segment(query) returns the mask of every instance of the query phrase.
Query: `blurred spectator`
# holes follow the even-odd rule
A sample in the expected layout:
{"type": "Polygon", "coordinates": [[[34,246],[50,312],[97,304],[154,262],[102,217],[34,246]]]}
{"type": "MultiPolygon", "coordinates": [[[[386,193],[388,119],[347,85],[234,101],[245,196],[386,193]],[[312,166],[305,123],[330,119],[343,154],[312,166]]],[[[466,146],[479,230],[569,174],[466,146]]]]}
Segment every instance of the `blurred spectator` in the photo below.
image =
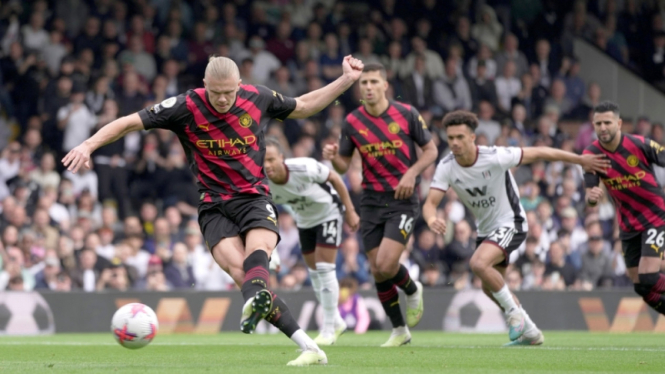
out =
{"type": "Polygon", "coordinates": [[[501,126],[498,122],[494,120],[494,108],[490,102],[486,101],[480,101],[479,107],[478,126],[476,130],[476,134],[483,134],[487,138],[487,142],[492,146],[501,133],[501,126]]]}
{"type": "Polygon", "coordinates": [[[497,51],[499,46],[499,39],[503,32],[503,26],[498,21],[494,9],[487,5],[483,5],[478,15],[477,23],[471,28],[471,35],[479,42],[488,46],[493,51],[497,51]]]}
{"type": "Polygon", "coordinates": [[[553,242],[550,246],[549,253],[549,262],[546,266],[545,271],[545,283],[549,282],[553,289],[564,289],[573,286],[577,279],[577,271],[574,266],[566,261],[566,252],[565,251],[560,242],[553,242]]]}
{"type": "Polygon", "coordinates": [[[42,14],[35,12],[30,17],[30,22],[21,29],[22,41],[25,48],[36,51],[40,51],[49,43],[49,34],[44,29],[45,20],[42,14]]]}
{"type": "Polygon", "coordinates": [[[192,267],[188,260],[188,253],[187,246],[182,243],[176,243],[173,247],[173,254],[171,260],[164,268],[164,275],[167,281],[171,284],[174,289],[185,288],[196,288],[196,283],[192,267]]]}
{"type": "Polygon", "coordinates": [[[425,61],[423,56],[417,56],[415,60],[414,70],[411,74],[403,79],[402,84],[403,99],[407,102],[412,103],[419,111],[427,110],[435,104],[432,99],[433,81],[426,73],[425,61]]]}
{"type": "Polygon", "coordinates": [[[249,44],[252,60],[254,64],[252,72],[252,76],[256,82],[256,84],[265,84],[268,80],[271,74],[281,66],[280,62],[273,54],[268,51],[264,50],[265,46],[265,42],[258,36],[255,36],[250,39],[249,44]]]}
{"type": "Polygon", "coordinates": [[[589,238],[588,247],[588,251],[582,255],[582,266],[580,272],[580,277],[583,289],[588,290],[594,289],[597,287],[603,287],[612,286],[613,272],[612,258],[608,253],[603,251],[603,245],[604,241],[601,237],[595,236],[589,238]]]}
{"type": "Polygon", "coordinates": [[[467,73],[470,78],[481,78],[493,81],[497,74],[497,63],[492,55],[492,51],[485,44],[481,44],[476,55],[471,58],[468,64],[467,73]],[[482,64],[483,69],[481,75],[479,68],[482,64]]]}
{"type": "Polygon", "coordinates": [[[507,60],[502,70],[501,69],[502,74],[495,79],[499,108],[503,113],[510,113],[512,99],[518,95],[522,89],[520,80],[516,77],[516,67],[515,62],[511,60],[507,60]]]}
{"type": "Polygon", "coordinates": [[[73,276],[73,282],[85,292],[91,292],[97,290],[99,290],[98,285],[103,288],[105,288],[106,284],[101,284],[107,282],[109,277],[108,273],[109,269],[105,269],[106,279],[102,280],[99,272],[95,267],[97,260],[97,254],[92,250],[84,250],[79,255],[79,265],[76,272],[73,276]]]}
{"type": "Polygon", "coordinates": [[[56,252],[51,250],[46,253],[43,264],[44,264],[43,269],[35,274],[35,289],[52,290],[56,290],[58,282],[57,277],[61,271],[60,262],[56,252]]]}
{"type": "Polygon", "coordinates": [[[55,158],[53,153],[44,153],[41,159],[40,165],[38,169],[33,170],[30,174],[30,178],[39,185],[42,190],[48,187],[58,188],[60,182],[60,176],[55,170],[56,165],[55,162],[55,158]]]}
{"type": "MultiPolygon", "coordinates": [[[[426,41],[419,37],[415,37],[411,39],[412,51],[406,56],[403,73],[402,71],[403,76],[412,71],[415,67],[415,63],[416,57],[420,56],[424,59],[427,73],[430,78],[434,80],[447,76],[450,78],[454,76],[446,66],[445,68],[442,58],[439,54],[428,48],[426,41]]],[[[454,68],[456,73],[460,67],[456,64],[451,68],[454,68]]]]}
{"type": "Polygon", "coordinates": [[[472,106],[471,94],[468,83],[465,78],[457,73],[457,60],[450,58],[446,60],[445,71],[442,78],[436,80],[433,85],[434,99],[435,103],[446,112],[461,109],[470,110],[472,106]]]}
{"type": "MultiPolygon", "coordinates": [[[[504,46],[503,51],[497,53],[495,58],[498,72],[504,72],[505,65],[510,61],[514,62],[515,67],[514,76],[520,77],[529,70],[529,66],[526,57],[519,49],[519,42],[517,38],[514,34],[507,34],[504,39],[504,46]]],[[[542,62],[539,61],[541,69],[541,78],[542,76],[542,62]]],[[[547,87],[549,85],[543,84],[547,87]]]]}
{"type": "Polygon", "coordinates": [[[355,237],[349,237],[343,241],[338,254],[336,263],[337,275],[337,279],[342,279],[347,277],[351,277],[355,279],[361,287],[370,282],[369,266],[366,257],[360,253],[359,243],[355,237]]]}
{"type": "Polygon", "coordinates": [[[453,269],[460,264],[466,267],[466,265],[473,254],[475,250],[476,246],[475,240],[472,235],[471,227],[466,220],[462,220],[454,225],[454,240],[444,248],[444,260],[449,270],[453,269]]]}
{"type": "Polygon", "coordinates": [[[83,88],[75,84],[72,89],[69,104],[60,108],[57,113],[58,129],[64,133],[64,137],[61,151],[68,152],[80,144],[90,136],[92,128],[97,124],[97,119],[84,103],[85,97],[85,92],[83,88]]]}
{"type": "Polygon", "coordinates": [[[358,281],[354,278],[344,278],[339,281],[340,285],[339,302],[338,308],[341,316],[348,328],[352,330],[357,334],[363,334],[368,330],[371,320],[371,318],[363,298],[358,292],[358,281]]]}

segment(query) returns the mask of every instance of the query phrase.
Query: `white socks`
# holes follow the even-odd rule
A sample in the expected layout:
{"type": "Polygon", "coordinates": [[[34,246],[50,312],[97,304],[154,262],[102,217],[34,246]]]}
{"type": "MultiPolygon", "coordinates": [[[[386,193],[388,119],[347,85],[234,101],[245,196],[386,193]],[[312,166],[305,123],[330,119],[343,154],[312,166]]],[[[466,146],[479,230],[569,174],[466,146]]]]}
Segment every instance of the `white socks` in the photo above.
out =
{"type": "Polygon", "coordinates": [[[316,270],[309,269],[313,287],[317,298],[321,304],[323,309],[323,321],[322,332],[324,336],[329,336],[335,333],[335,324],[339,325],[342,320],[338,310],[339,286],[335,271],[336,267],[333,263],[317,262],[316,265],[316,270]]]}
{"type": "Polygon", "coordinates": [[[305,351],[306,350],[310,350],[319,351],[319,347],[302,329],[298,329],[291,337],[291,341],[292,340],[299,346],[301,350],[305,351]]]}
{"type": "Polygon", "coordinates": [[[532,335],[537,335],[538,331],[539,331],[536,325],[530,318],[530,317],[524,308],[521,308],[523,314],[525,319],[525,330],[524,334],[528,337],[532,337],[532,335]]]}
{"type": "Polygon", "coordinates": [[[504,310],[506,314],[510,313],[514,309],[518,308],[517,304],[516,304],[512,294],[508,288],[507,284],[503,284],[505,285],[497,292],[492,292],[495,299],[501,306],[504,310]]]}

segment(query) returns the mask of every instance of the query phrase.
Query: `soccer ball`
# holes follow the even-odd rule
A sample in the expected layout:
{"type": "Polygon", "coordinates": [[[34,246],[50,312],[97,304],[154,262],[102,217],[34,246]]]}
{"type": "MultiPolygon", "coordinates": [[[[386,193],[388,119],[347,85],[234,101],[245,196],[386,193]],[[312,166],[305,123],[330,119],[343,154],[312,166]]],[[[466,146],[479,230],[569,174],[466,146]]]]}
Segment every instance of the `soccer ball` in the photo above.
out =
{"type": "Polygon", "coordinates": [[[112,319],[111,330],[117,342],[124,347],[130,349],[136,349],[141,348],[149,344],[154,338],[158,330],[158,320],[154,311],[146,305],[139,303],[130,303],[118,309],[115,313],[112,319]]]}

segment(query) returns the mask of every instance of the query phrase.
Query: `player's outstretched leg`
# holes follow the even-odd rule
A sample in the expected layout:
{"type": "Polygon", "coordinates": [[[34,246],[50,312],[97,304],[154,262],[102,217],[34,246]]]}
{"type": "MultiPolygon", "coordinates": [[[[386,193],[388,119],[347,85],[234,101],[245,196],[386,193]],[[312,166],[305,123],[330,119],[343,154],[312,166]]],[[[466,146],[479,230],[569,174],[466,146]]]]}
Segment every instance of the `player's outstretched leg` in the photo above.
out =
{"type": "Polygon", "coordinates": [[[247,300],[243,309],[243,316],[241,320],[241,329],[243,326],[243,322],[249,320],[255,308],[252,304],[260,294],[263,298],[266,291],[271,301],[271,307],[265,317],[268,321],[279,329],[299,346],[302,352],[299,357],[287,364],[302,366],[316,364],[327,364],[327,358],[324,352],[320,350],[316,344],[298,325],[284,302],[265,287],[251,287],[252,284],[268,285],[267,271],[268,265],[267,253],[262,250],[256,250],[243,261],[243,242],[236,236],[229,238],[225,238],[212,248],[212,253],[215,260],[223,270],[230,274],[243,293],[243,297],[247,300]],[[243,268],[250,270],[255,269],[248,277],[243,268]]]}

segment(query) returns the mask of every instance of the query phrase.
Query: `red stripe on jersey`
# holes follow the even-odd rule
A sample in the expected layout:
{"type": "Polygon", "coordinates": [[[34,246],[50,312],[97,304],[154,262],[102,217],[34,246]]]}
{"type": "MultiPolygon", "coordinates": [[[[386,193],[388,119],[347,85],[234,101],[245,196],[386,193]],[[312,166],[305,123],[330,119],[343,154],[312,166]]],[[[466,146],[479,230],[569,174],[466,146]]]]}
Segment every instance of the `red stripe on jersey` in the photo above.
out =
{"type": "MultiPolygon", "coordinates": [[[[196,89],[195,92],[201,99],[210,113],[211,113],[216,117],[226,122],[230,126],[244,139],[250,136],[256,137],[252,131],[247,128],[244,128],[240,125],[238,117],[229,112],[222,114],[213,109],[205,97],[205,89],[196,89]]],[[[245,153],[231,156],[239,160],[253,176],[262,179],[265,177],[262,167],[256,164],[254,160],[245,153]]],[[[211,126],[209,133],[213,135],[213,138],[218,139],[229,140],[220,129],[215,126],[211,126]],[[215,135],[221,135],[218,137],[215,135]]],[[[259,151],[258,142],[258,138],[251,147],[256,151],[259,151]]],[[[190,110],[189,105],[191,98],[187,97],[187,105],[190,110]]],[[[201,116],[203,123],[208,123],[203,116],[201,116]]],[[[200,112],[197,106],[192,102],[193,107],[200,112]]],[[[239,96],[236,101],[240,100],[239,96]]],[[[260,110],[259,112],[259,120],[260,118],[260,110]]],[[[254,105],[255,110],[258,110],[254,105]]],[[[197,124],[199,123],[197,118],[197,124]]]]}
{"type": "Polygon", "coordinates": [[[629,228],[624,221],[627,221],[632,224],[631,222],[635,223],[636,221],[638,226],[642,226],[641,225],[638,220],[634,217],[630,211],[627,211],[622,207],[621,202],[616,195],[611,195],[615,203],[616,214],[620,228],[625,232],[633,231],[633,229],[629,228]]]}
{"type": "MultiPolygon", "coordinates": [[[[254,123],[259,127],[262,115],[261,112],[252,101],[238,96],[236,100],[236,106],[241,108],[246,111],[249,116],[253,119],[254,123]]],[[[234,126],[234,128],[242,137],[246,136],[253,135],[253,132],[248,128],[246,128],[237,123],[237,126],[234,126]]],[[[256,150],[258,150],[258,142],[251,146],[256,150]]]]}
{"type": "MultiPolygon", "coordinates": [[[[199,170],[209,177],[214,180],[230,193],[236,190],[230,185],[225,183],[218,179],[203,160],[203,158],[218,166],[231,180],[234,186],[240,189],[238,193],[253,193],[258,194],[258,191],[242,176],[224,161],[218,157],[213,155],[208,157],[201,152],[194,152],[197,157],[197,163],[199,170]]],[[[186,103],[188,108],[193,114],[197,124],[204,124],[208,122],[190,97],[186,97],[186,103]]],[[[211,126],[208,132],[214,139],[229,142],[229,140],[221,130],[214,126],[211,126]]],[[[188,127],[185,127],[185,131],[191,142],[195,144],[200,139],[190,131],[188,127]]]]}
{"type": "MultiPolygon", "coordinates": [[[[390,117],[394,118],[395,120],[400,126],[402,130],[406,135],[410,135],[409,123],[404,117],[400,111],[393,105],[391,105],[388,110],[387,113],[390,117]]],[[[407,157],[410,159],[409,153],[407,151],[407,157]]],[[[407,149],[408,151],[408,146],[407,149]]]]}
{"type": "MultiPolygon", "coordinates": [[[[638,157],[641,163],[645,165],[650,165],[642,149],[632,142],[628,137],[625,137],[624,136],[622,146],[632,154],[638,157]]],[[[644,143],[644,138],[636,136],[638,139],[644,143]]]]}
{"type": "Polygon", "coordinates": [[[255,86],[251,85],[240,85],[240,89],[241,88],[247,91],[252,92],[256,94],[260,94],[259,93],[258,89],[255,86]]]}
{"type": "MultiPolygon", "coordinates": [[[[198,180],[207,188],[213,191],[205,182],[203,179],[203,175],[204,175],[216,182],[218,185],[230,193],[234,190],[231,185],[225,183],[216,177],[205,161],[202,152],[194,152],[197,168],[199,172],[197,175],[198,180]]],[[[191,142],[195,144],[200,139],[194,134],[185,126],[185,132],[191,142]]],[[[212,162],[217,164],[222,168],[226,168],[220,163],[211,160],[212,162]]],[[[228,168],[228,165],[225,166],[228,168]]]]}
{"type": "MultiPolygon", "coordinates": [[[[391,174],[379,160],[373,158],[373,163],[368,160],[367,165],[377,169],[378,173],[387,180],[387,181],[393,188],[397,186],[399,182],[396,177],[391,174]]],[[[359,119],[352,115],[347,116],[347,121],[357,130],[361,130],[365,127],[359,119]]],[[[367,140],[371,143],[382,143],[382,140],[380,139],[374,134],[372,132],[366,131],[365,134],[359,132],[359,134],[364,135],[367,140]]],[[[357,143],[356,142],[356,146],[361,150],[362,144],[357,143]]],[[[360,157],[365,161],[366,157],[360,157]]],[[[380,191],[384,191],[383,187],[381,187],[380,191]]]]}
{"type": "MultiPolygon", "coordinates": [[[[628,195],[622,192],[617,190],[618,191],[613,191],[616,195],[618,199],[622,200],[627,205],[632,207],[640,212],[646,219],[649,223],[653,224],[657,227],[662,226],[665,222],[658,216],[651,213],[650,208],[644,205],[632,198],[628,195]]],[[[633,217],[636,223],[633,223],[633,220],[629,220],[630,224],[638,231],[642,231],[646,228],[644,226],[637,218],[633,217]]],[[[629,211],[628,209],[622,209],[624,216],[630,214],[629,211]]],[[[631,214],[629,218],[633,216],[631,214]]]]}
{"type": "Polygon", "coordinates": [[[207,193],[204,193],[204,200],[203,198],[202,202],[207,203],[212,202],[212,199],[209,193],[205,192],[207,193]]]}
{"type": "Polygon", "coordinates": [[[379,192],[383,192],[386,190],[383,186],[378,180],[374,174],[370,170],[370,165],[363,156],[361,158],[363,166],[363,175],[364,179],[362,183],[363,189],[368,187],[365,181],[368,181],[373,187],[375,191],[379,192]]]}
{"type": "MultiPolygon", "coordinates": [[[[376,126],[383,134],[388,139],[395,140],[392,138],[396,138],[401,141],[401,139],[398,135],[392,134],[388,131],[388,124],[382,118],[378,118],[373,116],[367,112],[364,107],[360,107],[360,112],[376,126]]],[[[408,166],[403,163],[396,155],[384,155],[385,159],[392,165],[401,173],[404,174],[408,170],[408,166]]],[[[407,146],[405,142],[402,142],[402,145],[399,149],[409,158],[410,153],[407,146]]],[[[397,185],[393,185],[394,188],[397,185]]]]}

